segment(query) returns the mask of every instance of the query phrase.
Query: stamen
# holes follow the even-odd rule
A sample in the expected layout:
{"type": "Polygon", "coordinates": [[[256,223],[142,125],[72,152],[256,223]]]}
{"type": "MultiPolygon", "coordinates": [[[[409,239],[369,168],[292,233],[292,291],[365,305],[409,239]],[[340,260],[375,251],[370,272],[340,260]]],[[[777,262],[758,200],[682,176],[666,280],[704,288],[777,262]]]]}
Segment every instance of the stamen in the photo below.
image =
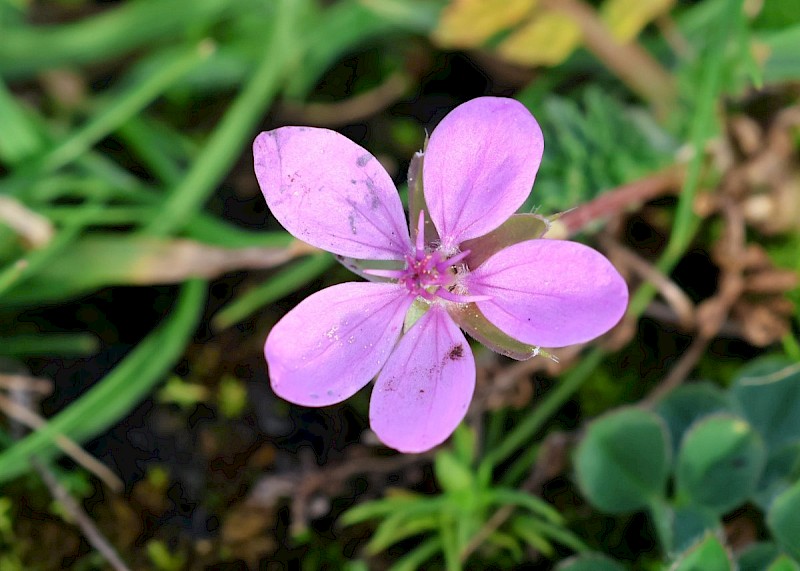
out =
{"type": "Polygon", "coordinates": [[[447,263],[451,266],[453,266],[465,259],[472,252],[469,250],[464,250],[458,254],[448,259],[447,258],[447,263]]]}
{"type": "Polygon", "coordinates": [[[457,303],[467,303],[491,299],[491,296],[473,296],[453,293],[449,288],[456,282],[457,271],[455,266],[461,263],[471,252],[467,250],[448,258],[442,250],[426,251],[425,234],[425,211],[420,211],[418,221],[414,252],[405,256],[406,268],[402,270],[384,270],[372,269],[363,271],[369,275],[392,279],[396,279],[407,288],[410,293],[432,302],[437,298],[457,303]]]}

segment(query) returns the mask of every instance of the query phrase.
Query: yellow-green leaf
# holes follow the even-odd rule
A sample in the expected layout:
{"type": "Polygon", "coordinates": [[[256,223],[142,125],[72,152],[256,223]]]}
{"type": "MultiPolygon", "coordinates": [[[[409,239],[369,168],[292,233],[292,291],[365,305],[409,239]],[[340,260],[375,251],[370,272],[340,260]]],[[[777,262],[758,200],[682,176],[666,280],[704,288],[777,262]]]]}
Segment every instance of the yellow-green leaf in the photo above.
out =
{"type": "Polygon", "coordinates": [[[432,35],[435,42],[444,47],[471,48],[478,47],[494,35],[518,24],[527,16],[536,5],[538,0],[452,0],[442,12],[441,18],[432,35]]]}
{"type": "Polygon", "coordinates": [[[623,42],[627,42],[633,39],[650,23],[661,15],[669,11],[674,4],[674,0],[605,0],[600,9],[602,19],[610,29],[615,38],[623,42]]]}
{"type": "Polygon", "coordinates": [[[568,15],[555,11],[546,11],[540,13],[533,19],[513,33],[498,46],[498,52],[505,59],[510,62],[526,66],[545,65],[552,66],[562,62],[580,45],[582,36],[580,28],[568,15]]]}

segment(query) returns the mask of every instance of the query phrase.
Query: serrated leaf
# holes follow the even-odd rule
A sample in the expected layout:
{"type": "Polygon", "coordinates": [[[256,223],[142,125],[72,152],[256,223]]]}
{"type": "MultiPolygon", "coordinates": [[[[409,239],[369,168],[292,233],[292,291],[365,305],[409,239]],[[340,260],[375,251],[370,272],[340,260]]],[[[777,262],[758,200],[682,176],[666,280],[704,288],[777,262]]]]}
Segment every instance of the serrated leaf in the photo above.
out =
{"type": "Polygon", "coordinates": [[[609,513],[623,513],[644,509],[653,499],[663,495],[669,473],[670,451],[667,430],[662,420],[652,412],[633,408],[615,411],[594,421],[589,427],[576,452],[575,465],[579,486],[592,504],[609,513]]]}
{"type": "Polygon", "coordinates": [[[796,559],[800,559],[800,480],[789,489],[775,498],[767,516],[767,523],[774,537],[784,550],[796,559]]]}
{"type": "Polygon", "coordinates": [[[676,471],[676,484],[678,496],[688,498],[692,503],[700,505],[719,513],[723,513],[743,503],[753,492],[763,469],[766,458],[766,451],[761,438],[748,423],[739,418],[727,415],[716,415],[700,421],[686,433],[680,447],[676,471]]]}

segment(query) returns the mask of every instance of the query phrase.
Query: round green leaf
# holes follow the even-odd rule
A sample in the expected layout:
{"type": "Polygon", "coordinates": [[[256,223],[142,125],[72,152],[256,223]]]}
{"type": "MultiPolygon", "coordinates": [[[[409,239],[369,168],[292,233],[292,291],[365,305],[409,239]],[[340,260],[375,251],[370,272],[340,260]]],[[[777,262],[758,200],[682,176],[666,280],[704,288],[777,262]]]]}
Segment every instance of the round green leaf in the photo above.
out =
{"type": "Polygon", "coordinates": [[[739,418],[726,415],[711,416],[698,423],[686,433],[679,452],[676,478],[678,497],[688,498],[692,503],[701,505],[718,513],[723,513],[741,504],[754,492],[765,463],[766,453],[762,440],[747,422],[739,418]]]}
{"type": "Polygon", "coordinates": [[[686,552],[670,567],[670,571],[733,571],[735,567],[734,563],[728,551],[716,537],[712,535],[708,535],[705,539],[686,552]]]}
{"type": "Polygon", "coordinates": [[[757,486],[757,490],[753,499],[765,512],[774,498],[787,489],[800,478],[800,442],[770,452],[764,470],[757,486]]]}
{"type": "Polygon", "coordinates": [[[625,571],[626,568],[614,560],[600,553],[592,553],[588,554],[584,554],[570,558],[564,561],[556,567],[556,571],[625,571]]]}
{"type": "Polygon", "coordinates": [[[767,446],[772,450],[800,441],[800,368],[800,364],[781,357],[768,357],[755,361],[742,369],[731,387],[731,391],[745,417],[763,437],[767,446]]]}
{"type": "Polygon", "coordinates": [[[673,452],[677,453],[677,449],[686,431],[698,420],[714,413],[730,411],[730,402],[728,396],[717,386],[708,382],[700,382],[680,386],[669,393],[656,405],[655,410],[665,421],[670,432],[672,442],[674,447],[673,452]]]}
{"type": "Polygon", "coordinates": [[[698,505],[676,507],[673,512],[672,527],[673,532],[672,545],[672,552],[681,552],[689,548],[710,532],[716,532],[721,530],[721,523],[714,513],[698,505]]]}
{"type": "Polygon", "coordinates": [[[774,543],[760,542],[751,545],[740,554],[738,559],[739,571],[763,571],[768,568],[769,564],[776,559],[779,553],[777,546],[774,543]]]}
{"type": "Polygon", "coordinates": [[[621,513],[643,509],[654,498],[663,495],[670,468],[670,449],[666,427],[661,419],[652,412],[630,408],[616,411],[598,419],[589,426],[586,435],[576,451],[575,463],[579,485],[591,503],[608,513],[621,513]]]}
{"type": "Polygon", "coordinates": [[[776,497],[768,513],[767,521],[774,537],[783,548],[796,559],[800,559],[800,480],[788,490],[776,497]]]}

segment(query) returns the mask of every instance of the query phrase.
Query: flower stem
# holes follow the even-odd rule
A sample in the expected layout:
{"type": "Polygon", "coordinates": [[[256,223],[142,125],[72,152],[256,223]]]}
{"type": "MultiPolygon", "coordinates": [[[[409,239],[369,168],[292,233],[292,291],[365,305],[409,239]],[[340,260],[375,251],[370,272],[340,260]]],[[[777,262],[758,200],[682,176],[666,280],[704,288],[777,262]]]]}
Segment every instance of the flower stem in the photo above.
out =
{"type": "Polygon", "coordinates": [[[499,445],[485,456],[483,462],[493,468],[512,455],[535,435],[555,412],[569,400],[572,396],[582,385],[606,355],[606,350],[599,348],[594,348],[567,374],[555,388],[546,395],[532,413],[527,417],[506,436],[499,445]]]}

